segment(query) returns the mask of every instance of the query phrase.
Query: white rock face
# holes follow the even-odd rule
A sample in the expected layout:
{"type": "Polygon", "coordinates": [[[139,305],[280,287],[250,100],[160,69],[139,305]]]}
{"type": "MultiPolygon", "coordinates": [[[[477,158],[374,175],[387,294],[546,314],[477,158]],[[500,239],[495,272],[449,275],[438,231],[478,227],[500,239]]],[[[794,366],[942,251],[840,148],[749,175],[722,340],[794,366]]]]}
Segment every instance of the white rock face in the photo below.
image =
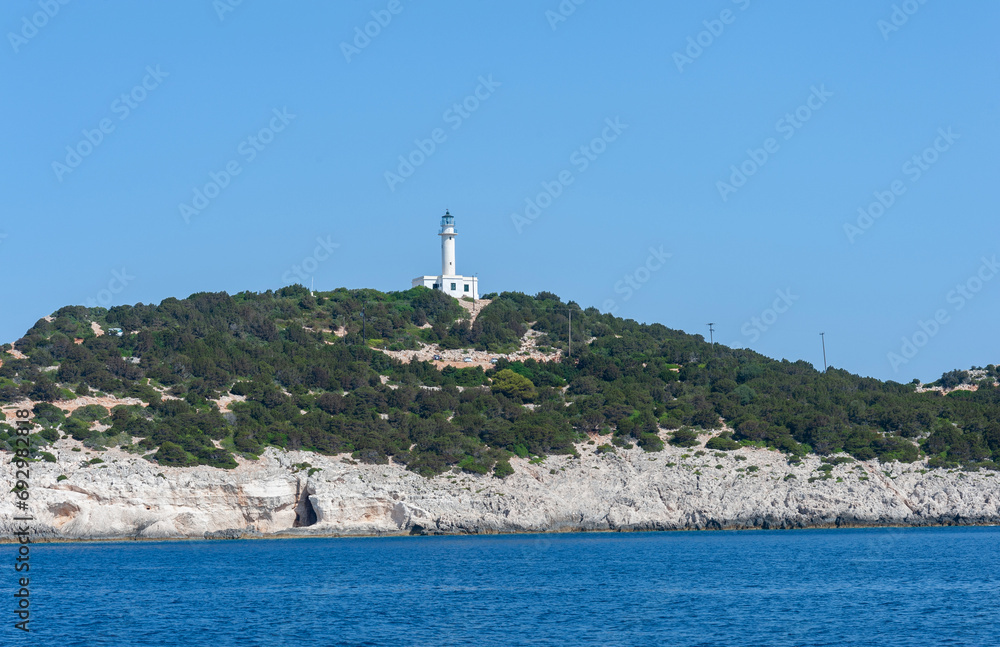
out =
{"type": "MultiPolygon", "coordinates": [[[[237,469],[163,467],[117,450],[89,454],[72,450],[75,441],[62,440],[56,446],[57,463],[38,462],[30,465],[29,524],[36,538],[67,539],[235,537],[260,534],[359,535],[437,533],[542,532],[546,531],[806,527],[852,525],[1000,524],[1000,474],[926,469],[924,464],[849,463],[835,466],[829,479],[808,481],[823,474],[815,457],[790,467],[784,455],[771,450],[745,448],[718,456],[715,452],[671,447],[655,454],[636,449],[598,456],[593,445],[578,445],[581,457],[553,456],[538,464],[512,458],[515,473],[503,480],[488,476],[448,473],[428,480],[397,465],[351,465],[346,458],[270,449],[256,462],[241,461],[237,469]],[[87,464],[99,456],[105,463],[87,464]]],[[[10,539],[23,522],[14,522],[11,504],[0,507],[0,537],[10,539]]],[[[16,479],[10,453],[0,452],[0,472],[9,489],[16,479]]]]}

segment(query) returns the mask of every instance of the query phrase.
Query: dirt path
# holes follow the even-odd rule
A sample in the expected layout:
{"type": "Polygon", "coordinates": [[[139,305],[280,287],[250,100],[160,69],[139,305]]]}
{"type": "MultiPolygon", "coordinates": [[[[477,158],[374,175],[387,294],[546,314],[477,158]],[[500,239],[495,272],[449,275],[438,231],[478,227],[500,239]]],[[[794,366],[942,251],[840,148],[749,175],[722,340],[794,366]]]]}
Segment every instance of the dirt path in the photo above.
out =
{"type": "Polygon", "coordinates": [[[470,314],[470,323],[473,323],[481,311],[492,302],[492,300],[482,299],[472,302],[459,299],[458,301],[460,306],[467,310],[470,314]]]}

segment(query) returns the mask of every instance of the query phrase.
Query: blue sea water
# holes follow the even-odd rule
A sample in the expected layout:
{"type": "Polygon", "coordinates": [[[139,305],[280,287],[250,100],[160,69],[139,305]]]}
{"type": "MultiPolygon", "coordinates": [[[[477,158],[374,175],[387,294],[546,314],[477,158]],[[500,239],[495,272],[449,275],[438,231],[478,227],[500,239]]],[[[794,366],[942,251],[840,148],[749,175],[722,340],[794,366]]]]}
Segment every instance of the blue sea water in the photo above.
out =
{"type": "MultiPolygon", "coordinates": [[[[283,645],[833,645],[1000,645],[1000,528],[930,528],[491,536],[37,544],[31,555],[31,634],[13,629],[13,566],[5,567],[0,644],[71,646],[138,645],[172,646],[283,645]]],[[[0,560],[13,565],[15,548],[0,546],[0,560]]]]}

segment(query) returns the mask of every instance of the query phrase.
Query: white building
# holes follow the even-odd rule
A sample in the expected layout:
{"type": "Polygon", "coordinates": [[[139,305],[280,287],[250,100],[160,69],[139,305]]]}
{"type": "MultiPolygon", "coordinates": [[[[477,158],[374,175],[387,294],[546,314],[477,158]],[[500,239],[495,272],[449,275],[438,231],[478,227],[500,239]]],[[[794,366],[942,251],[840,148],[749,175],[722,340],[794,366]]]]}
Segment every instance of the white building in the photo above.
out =
{"type": "Polygon", "coordinates": [[[478,281],[477,277],[464,276],[457,274],[455,259],[455,238],[457,234],[454,229],[454,218],[447,210],[441,221],[440,235],[442,247],[442,266],[440,275],[426,275],[412,279],[412,287],[423,286],[431,289],[440,290],[456,298],[467,297],[478,300],[478,281]]]}

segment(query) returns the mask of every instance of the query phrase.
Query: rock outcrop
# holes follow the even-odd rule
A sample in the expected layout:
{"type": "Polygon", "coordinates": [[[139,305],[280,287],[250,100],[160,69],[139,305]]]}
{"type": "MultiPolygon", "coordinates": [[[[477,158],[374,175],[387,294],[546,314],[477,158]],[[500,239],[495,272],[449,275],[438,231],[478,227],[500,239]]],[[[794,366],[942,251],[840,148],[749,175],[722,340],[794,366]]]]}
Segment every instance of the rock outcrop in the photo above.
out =
{"type": "MultiPolygon", "coordinates": [[[[636,449],[597,454],[594,445],[579,444],[580,457],[552,456],[539,463],[512,458],[515,473],[506,479],[452,472],[426,479],[398,465],[358,465],[348,458],[268,449],[258,461],[241,460],[238,469],[164,467],[118,450],[90,453],[71,440],[59,440],[54,451],[58,461],[31,463],[29,480],[31,527],[35,539],[220,538],[285,535],[357,535],[737,528],[786,528],[875,525],[1000,524],[1000,475],[992,471],[927,470],[924,464],[843,463],[823,471],[816,456],[790,466],[785,455],[766,449],[745,448],[727,453],[669,447],[655,454],[636,449]]],[[[2,506],[0,537],[10,540],[20,523],[13,520],[12,506],[2,506]]],[[[16,476],[10,453],[0,453],[4,481],[12,486],[16,476]]]]}

